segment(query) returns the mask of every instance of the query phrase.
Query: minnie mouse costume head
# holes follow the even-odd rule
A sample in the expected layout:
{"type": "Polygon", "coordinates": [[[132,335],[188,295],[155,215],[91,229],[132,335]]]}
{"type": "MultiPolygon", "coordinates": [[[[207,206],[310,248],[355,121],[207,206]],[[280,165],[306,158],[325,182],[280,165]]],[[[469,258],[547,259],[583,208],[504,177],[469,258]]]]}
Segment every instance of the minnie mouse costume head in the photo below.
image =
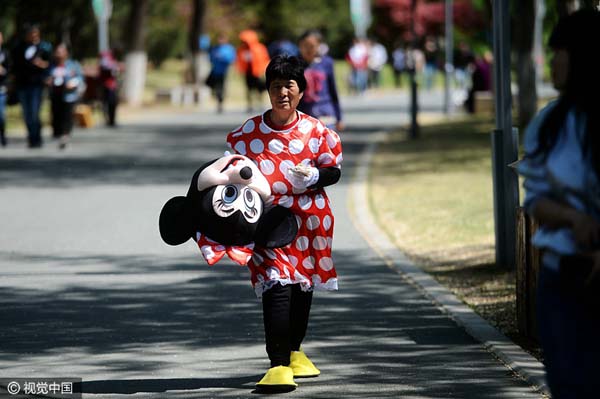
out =
{"type": "Polygon", "coordinates": [[[295,237],[298,229],[296,219],[289,209],[279,206],[270,207],[271,193],[270,185],[253,161],[243,155],[228,155],[203,165],[194,174],[187,195],[171,198],[162,209],[159,220],[160,233],[164,242],[170,245],[180,245],[192,237],[197,240],[207,261],[212,264],[203,248],[207,242],[215,244],[217,248],[245,246],[251,250],[254,244],[266,248],[278,248],[289,244],[295,237]]]}

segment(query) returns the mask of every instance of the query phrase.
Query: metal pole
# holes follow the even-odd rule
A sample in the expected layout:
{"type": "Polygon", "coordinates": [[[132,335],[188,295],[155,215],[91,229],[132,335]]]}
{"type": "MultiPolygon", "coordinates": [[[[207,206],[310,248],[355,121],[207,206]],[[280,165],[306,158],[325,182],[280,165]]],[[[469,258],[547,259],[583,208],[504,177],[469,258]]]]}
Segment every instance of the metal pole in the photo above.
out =
{"type": "Polygon", "coordinates": [[[493,150],[494,200],[496,247],[496,264],[514,269],[516,252],[516,210],[519,198],[517,176],[507,165],[517,160],[517,138],[518,132],[512,128],[511,100],[510,49],[510,27],[509,0],[494,0],[493,5],[493,35],[494,57],[494,85],[496,128],[492,133],[493,150]]]}
{"type": "Polygon", "coordinates": [[[411,5],[411,16],[412,14],[411,22],[412,44],[411,49],[412,67],[410,68],[411,88],[411,123],[409,133],[409,137],[412,139],[416,139],[419,134],[419,129],[417,117],[418,111],[418,105],[416,73],[416,61],[414,55],[414,51],[417,49],[418,43],[415,27],[415,20],[416,0],[412,0],[411,5]]]}
{"type": "Polygon", "coordinates": [[[99,50],[100,52],[108,50],[109,47],[108,42],[108,18],[100,18],[98,21],[98,43],[99,50]]]}
{"type": "Polygon", "coordinates": [[[453,60],[453,0],[445,0],[445,43],[446,41],[445,50],[445,80],[444,95],[445,113],[449,114],[453,112],[453,103],[451,93],[452,93],[451,86],[454,71],[453,60]]]}

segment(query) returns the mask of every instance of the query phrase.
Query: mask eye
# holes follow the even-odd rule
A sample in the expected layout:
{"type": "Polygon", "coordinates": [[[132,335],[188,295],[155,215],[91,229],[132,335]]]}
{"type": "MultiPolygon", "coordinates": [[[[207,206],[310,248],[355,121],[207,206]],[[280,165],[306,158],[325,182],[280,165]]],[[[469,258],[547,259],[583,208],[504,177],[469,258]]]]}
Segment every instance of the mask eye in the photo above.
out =
{"type": "Polygon", "coordinates": [[[237,199],[238,195],[238,188],[232,185],[227,185],[223,190],[222,195],[222,199],[224,203],[229,204],[233,202],[237,199]]]}
{"type": "Polygon", "coordinates": [[[255,198],[252,191],[248,189],[247,188],[244,192],[244,199],[245,205],[249,208],[250,208],[254,207],[255,203],[255,198]]]}

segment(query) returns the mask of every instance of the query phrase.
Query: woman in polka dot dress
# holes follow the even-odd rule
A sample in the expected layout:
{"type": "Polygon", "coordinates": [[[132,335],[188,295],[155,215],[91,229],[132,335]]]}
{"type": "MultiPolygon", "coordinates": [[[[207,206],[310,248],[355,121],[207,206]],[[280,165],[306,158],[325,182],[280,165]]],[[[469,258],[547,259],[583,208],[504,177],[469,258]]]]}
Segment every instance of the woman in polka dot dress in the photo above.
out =
{"type": "Polygon", "coordinates": [[[273,194],[272,204],[287,207],[295,214],[299,228],[297,237],[289,246],[276,249],[256,249],[254,255],[248,264],[251,274],[252,283],[258,296],[262,298],[267,352],[271,362],[271,368],[257,386],[264,389],[292,389],[297,386],[293,377],[316,377],[320,372],[299,348],[307,328],[313,289],[337,290],[337,278],[331,255],[334,220],[329,201],[323,187],[334,184],[339,180],[342,155],[340,138],[335,132],[325,127],[319,120],[300,112],[296,108],[306,86],[303,63],[297,57],[279,56],[271,60],[266,73],[266,81],[272,108],[263,114],[250,119],[227,136],[227,143],[236,152],[254,160],[271,185],[273,194]]]}

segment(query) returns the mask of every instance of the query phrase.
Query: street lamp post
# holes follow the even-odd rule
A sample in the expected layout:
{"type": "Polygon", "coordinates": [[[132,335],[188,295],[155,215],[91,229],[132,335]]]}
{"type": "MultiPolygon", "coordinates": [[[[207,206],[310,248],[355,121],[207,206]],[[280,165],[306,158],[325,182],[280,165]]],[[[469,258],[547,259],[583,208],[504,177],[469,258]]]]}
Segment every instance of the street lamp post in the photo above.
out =
{"type": "Polygon", "coordinates": [[[445,113],[450,114],[453,110],[453,103],[451,94],[452,92],[451,87],[451,83],[454,72],[453,57],[453,0],[445,0],[445,69],[445,87],[444,93],[445,113]]]}
{"type": "Polygon", "coordinates": [[[411,61],[409,72],[410,72],[411,88],[411,106],[410,110],[411,118],[411,122],[409,132],[409,137],[412,139],[416,139],[419,135],[419,128],[417,119],[418,109],[418,105],[416,73],[416,61],[414,55],[418,46],[418,42],[415,25],[416,7],[417,0],[411,0],[411,32],[412,38],[411,53],[410,57],[411,61]]]}
{"type": "Polygon", "coordinates": [[[518,156],[518,130],[512,127],[512,113],[510,58],[510,23],[509,0],[494,0],[493,5],[493,36],[494,58],[494,86],[496,129],[492,133],[492,162],[493,168],[495,233],[496,243],[496,264],[505,267],[511,268],[515,267],[516,245],[516,214],[519,198],[517,174],[507,165],[516,161],[518,156]]]}

